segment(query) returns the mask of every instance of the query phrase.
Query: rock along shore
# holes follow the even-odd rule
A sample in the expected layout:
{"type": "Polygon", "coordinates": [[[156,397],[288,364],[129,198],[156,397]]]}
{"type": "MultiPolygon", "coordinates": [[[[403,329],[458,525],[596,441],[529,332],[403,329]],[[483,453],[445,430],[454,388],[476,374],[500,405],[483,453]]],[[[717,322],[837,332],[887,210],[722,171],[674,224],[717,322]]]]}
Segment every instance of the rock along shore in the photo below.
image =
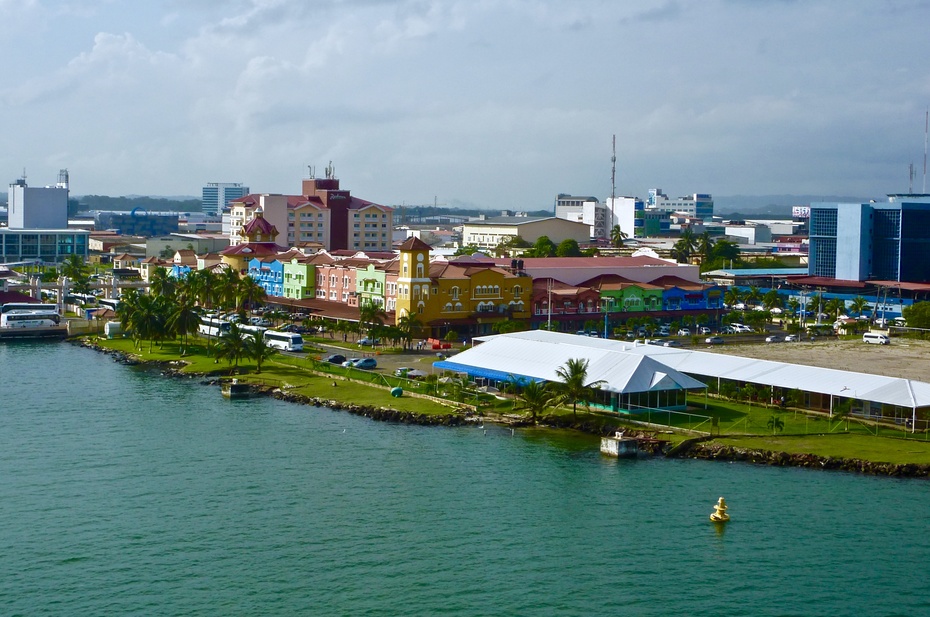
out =
{"type": "MultiPolygon", "coordinates": [[[[905,478],[930,478],[930,465],[881,463],[852,459],[827,457],[811,454],[798,454],[736,447],[703,440],[692,440],[670,449],[667,442],[653,439],[654,435],[642,433],[637,436],[646,438],[639,442],[641,452],[653,455],[732,462],[742,462],[773,466],[786,466],[849,472],[905,478]]],[[[469,409],[460,409],[444,415],[420,414],[383,407],[364,406],[337,400],[304,396],[272,387],[253,386],[253,393],[290,402],[338,410],[380,421],[427,426],[460,426],[481,421],[504,423],[513,426],[532,426],[530,421],[508,417],[478,415],[469,409]]],[[[115,361],[127,365],[142,365],[159,370],[167,377],[181,378],[210,377],[182,372],[184,361],[162,362],[144,362],[132,355],[102,347],[90,339],[83,339],[81,345],[111,356],[115,361]]],[[[547,428],[570,429],[602,437],[612,435],[617,428],[597,422],[557,416],[540,417],[537,426],[547,428]]],[[[220,385],[221,379],[211,378],[201,382],[206,385],[220,385]]]]}

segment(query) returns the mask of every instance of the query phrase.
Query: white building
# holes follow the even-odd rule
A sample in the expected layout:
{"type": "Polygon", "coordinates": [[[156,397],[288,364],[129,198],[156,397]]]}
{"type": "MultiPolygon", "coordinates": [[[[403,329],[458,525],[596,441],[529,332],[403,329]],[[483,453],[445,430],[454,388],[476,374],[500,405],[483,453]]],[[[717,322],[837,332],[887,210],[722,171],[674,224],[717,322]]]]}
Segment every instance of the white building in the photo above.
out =
{"type": "Polygon", "coordinates": [[[483,249],[493,249],[501,243],[517,236],[533,245],[541,236],[546,236],[557,245],[564,240],[572,239],[580,244],[588,242],[590,238],[590,226],[585,223],[554,217],[501,216],[480,219],[467,222],[463,226],[462,236],[464,246],[476,246],[483,249]]]}
{"type": "Polygon", "coordinates": [[[9,228],[0,228],[0,263],[38,262],[59,263],[74,253],[87,259],[89,231],[68,229],[68,170],[60,170],[58,183],[54,186],[38,187],[29,187],[23,177],[9,186],[9,228]]]}
{"type": "Polygon", "coordinates": [[[675,199],[668,198],[660,188],[649,189],[649,197],[646,203],[646,209],[652,209],[663,210],[669,212],[682,212],[709,222],[713,215],[713,200],[711,194],[693,194],[675,199]]]}
{"type": "Polygon", "coordinates": [[[228,209],[232,201],[243,197],[249,194],[249,188],[240,183],[208,183],[202,189],[202,212],[215,216],[228,209]]]}
{"type": "Polygon", "coordinates": [[[590,226],[590,238],[595,239],[609,237],[610,229],[610,214],[606,205],[599,202],[597,198],[589,196],[573,196],[565,194],[559,194],[556,199],[555,214],[557,218],[584,223],[590,226]]]}

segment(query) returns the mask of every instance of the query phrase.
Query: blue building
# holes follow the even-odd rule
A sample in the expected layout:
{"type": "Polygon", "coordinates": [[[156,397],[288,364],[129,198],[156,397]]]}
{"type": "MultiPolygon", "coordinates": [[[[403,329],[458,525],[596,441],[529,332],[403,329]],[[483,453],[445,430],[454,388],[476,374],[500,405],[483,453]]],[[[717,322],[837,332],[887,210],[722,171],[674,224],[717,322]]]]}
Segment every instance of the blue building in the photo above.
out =
{"type": "Polygon", "coordinates": [[[248,262],[248,275],[259,285],[264,289],[267,295],[272,296],[284,296],[283,284],[284,278],[284,265],[275,255],[270,257],[254,258],[248,262]]]}
{"type": "Polygon", "coordinates": [[[812,203],[810,213],[810,238],[809,275],[842,280],[863,281],[930,282],[930,194],[891,194],[885,203],[812,203]]]}
{"type": "Polygon", "coordinates": [[[240,183],[209,183],[202,188],[202,212],[206,214],[215,215],[221,214],[224,210],[228,210],[231,202],[242,198],[249,194],[250,188],[240,183]]]}

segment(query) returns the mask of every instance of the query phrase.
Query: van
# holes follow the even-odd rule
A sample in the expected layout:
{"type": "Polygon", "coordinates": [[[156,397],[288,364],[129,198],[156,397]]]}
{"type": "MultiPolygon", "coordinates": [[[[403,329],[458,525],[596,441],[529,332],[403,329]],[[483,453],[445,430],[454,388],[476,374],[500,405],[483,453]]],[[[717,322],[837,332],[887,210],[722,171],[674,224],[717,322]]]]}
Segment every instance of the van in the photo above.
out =
{"type": "Polygon", "coordinates": [[[881,333],[868,332],[863,335],[863,342],[872,344],[876,344],[885,345],[890,344],[890,340],[888,336],[881,333]]]}

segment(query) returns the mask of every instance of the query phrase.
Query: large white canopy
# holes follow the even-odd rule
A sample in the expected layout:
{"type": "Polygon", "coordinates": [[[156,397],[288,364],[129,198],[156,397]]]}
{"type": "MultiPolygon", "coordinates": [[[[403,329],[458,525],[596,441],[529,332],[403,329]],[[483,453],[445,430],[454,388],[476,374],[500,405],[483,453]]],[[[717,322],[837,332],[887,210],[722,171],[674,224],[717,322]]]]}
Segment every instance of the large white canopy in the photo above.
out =
{"type": "Polygon", "coordinates": [[[749,358],[709,352],[629,343],[540,330],[475,338],[482,343],[434,366],[456,370],[471,366],[479,372],[484,369],[497,374],[520,376],[549,381],[559,381],[555,371],[572,358],[589,359],[588,374],[592,381],[604,380],[604,390],[627,393],[678,388],[692,389],[704,386],[688,375],[732,380],[893,405],[910,409],[930,406],[930,384],[913,380],[749,358]]]}

